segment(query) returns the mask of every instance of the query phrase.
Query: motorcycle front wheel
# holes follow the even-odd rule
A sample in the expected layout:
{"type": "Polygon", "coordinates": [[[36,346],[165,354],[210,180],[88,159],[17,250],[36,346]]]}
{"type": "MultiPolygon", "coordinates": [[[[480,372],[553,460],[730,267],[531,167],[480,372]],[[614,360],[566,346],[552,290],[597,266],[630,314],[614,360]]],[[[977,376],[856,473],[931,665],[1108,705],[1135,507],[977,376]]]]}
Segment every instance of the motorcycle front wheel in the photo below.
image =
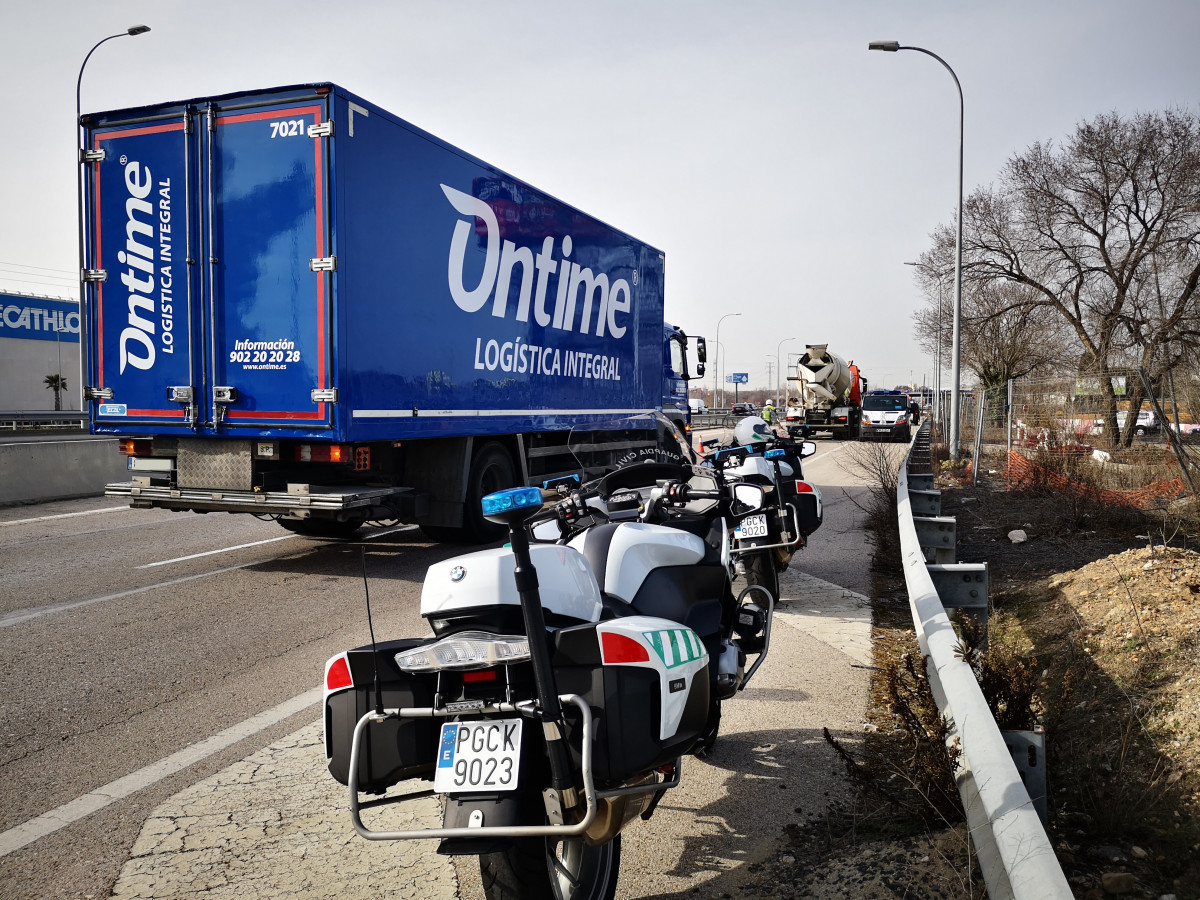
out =
{"type": "Polygon", "coordinates": [[[487,900],[612,900],[617,884],[620,861],[620,834],[606,844],[590,847],[582,837],[563,840],[528,838],[513,841],[506,850],[479,856],[481,878],[487,900]]]}

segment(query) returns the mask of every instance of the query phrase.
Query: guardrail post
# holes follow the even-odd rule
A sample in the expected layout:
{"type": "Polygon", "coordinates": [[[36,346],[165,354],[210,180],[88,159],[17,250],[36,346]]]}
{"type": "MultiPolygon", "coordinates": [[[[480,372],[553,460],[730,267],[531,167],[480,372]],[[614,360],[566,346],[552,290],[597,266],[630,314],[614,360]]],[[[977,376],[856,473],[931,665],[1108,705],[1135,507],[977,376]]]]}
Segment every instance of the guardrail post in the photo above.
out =
{"type": "Polygon", "coordinates": [[[911,519],[916,531],[917,540],[922,550],[926,552],[926,559],[929,560],[928,550],[933,550],[933,562],[937,564],[951,564],[955,562],[956,528],[956,519],[952,517],[921,517],[913,515],[911,519]]]}
{"type": "Polygon", "coordinates": [[[931,578],[944,607],[950,609],[988,610],[988,570],[987,563],[974,563],[935,564],[926,566],[931,578]]]}
{"type": "Polygon", "coordinates": [[[965,611],[974,620],[979,638],[979,652],[986,652],[988,644],[988,571],[987,562],[979,563],[959,563],[926,565],[934,586],[944,608],[965,611]]]}
{"type": "Polygon", "coordinates": [[[935,476],[932,474],[917,474],[909,473],[908,480],[910,495],[914,491],[933,491],[935,487],[935,476]]]}
{"type": "Polygon", "coordinates": [[[1047,777],[1045,763],[1045,732],[1040,727],[1034,731],[1018,730],[1005,730],[1001,732],[1005,744],[1013,758],[1014,763],[1044,827],[1048,827],[1047,786],[1047,777]]]}
{"type": "Polygon", "coordinates": [[[937,517],[941,515],[941,492],[937,490],[919,490],[909,487],[909,496],[913,515],[937,517]]]}

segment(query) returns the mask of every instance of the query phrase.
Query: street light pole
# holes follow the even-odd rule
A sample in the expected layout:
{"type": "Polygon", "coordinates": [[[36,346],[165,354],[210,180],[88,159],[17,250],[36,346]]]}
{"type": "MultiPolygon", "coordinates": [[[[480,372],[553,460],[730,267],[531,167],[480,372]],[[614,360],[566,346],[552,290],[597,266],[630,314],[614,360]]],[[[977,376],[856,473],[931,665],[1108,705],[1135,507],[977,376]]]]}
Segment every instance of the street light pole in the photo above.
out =
{"type": "Polygon", "coordinates": [[[952,76],[959,96],[960,108],[958,163],[958,195],[957,216],[954,308],[952,346],[952,381],[949,452],[951,459],[958,460],[960,445],[959,403],[961,374],[961,325],[963,173],[964,100],[961,85],[956,74],[946,61],[936,54],[924,48],[900,45],[897,41],[871,41],[868,49],[895,53],[900,50],[910,50],[923,53],[937,60],[952,76]]]}
{"type": "Polygon", "coordinates": [[[933,388],[934,392],[932,408],[932,420],[941,426],[942,401],[941,396],[942,372],[942,353],[944,310],[944,278],[945,272],[940,272],[921,262],[905,262],[904,265],[930,270],[937,278],[937,298],[938,326],[936,344],[936,369],[933,388]]]}
{"type": "MultiPolygon", "coordinates": [[[[720,352],[719,331],[721,323],[725,318],[743,315],[740,313],[733,313],[724,315],[719,318],[716,330],[716,335],[715,339],[718,346],[718,356],[720,356],[720,352]]],[[[719,370],[717,366],[714,366],[714,403],[717,408],[721,408],[718,397],[718,383],[717,379],[719,370]]]]}
{"type": "Polygon", "coordinates": [[[776,362],[776,389],[775,404],[777,409],[780,408],[781,401],[780,394],[780,378],[781,374],[780,363],[780,351],[783,344],[797,339],[793,337],[782,339],[777,345],[776,362]]]}
{"type": "Polygon", "coordinates": [[[92,46],[81,64],[77,78],[75,123],[77,152],[77,196],[78,212],[77,217],[79,296],[79,323],[80,352],[78,385],[81,398],[80,410],[87,409],[85,360],[87,344],[87,313],[85,241],[85,214],[83,170],[87,148],[83,145],[84,140],[81,117],[81,87],[84,70],[93,53],[106,41],[125,36],[135,36],[149,32],[151,27],[144,25],[134,25],[122,32],[105,37],[92,46]]]}

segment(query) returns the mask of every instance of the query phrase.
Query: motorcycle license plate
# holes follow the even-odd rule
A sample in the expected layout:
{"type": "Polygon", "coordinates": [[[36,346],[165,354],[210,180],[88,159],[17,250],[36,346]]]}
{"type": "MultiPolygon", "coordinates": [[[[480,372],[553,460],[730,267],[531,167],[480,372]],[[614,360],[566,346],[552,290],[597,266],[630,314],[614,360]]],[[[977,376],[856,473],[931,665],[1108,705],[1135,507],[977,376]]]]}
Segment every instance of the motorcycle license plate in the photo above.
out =
{"type": "Polygon", "coordinates": [[[448,723],[442,724],[434,783],[434,791],[439,793],[471,791],[505,791],[517,788],[522,725],[522,719],[517,718],[448,723]]]}
{"type": "Polygon", "coordinates": [[[736,536],[740,538],[754,538],[767,536],[768,532],[767,520],[765,515],[756,515],[748,517],[741,522],[736,530],[736,536]]]}

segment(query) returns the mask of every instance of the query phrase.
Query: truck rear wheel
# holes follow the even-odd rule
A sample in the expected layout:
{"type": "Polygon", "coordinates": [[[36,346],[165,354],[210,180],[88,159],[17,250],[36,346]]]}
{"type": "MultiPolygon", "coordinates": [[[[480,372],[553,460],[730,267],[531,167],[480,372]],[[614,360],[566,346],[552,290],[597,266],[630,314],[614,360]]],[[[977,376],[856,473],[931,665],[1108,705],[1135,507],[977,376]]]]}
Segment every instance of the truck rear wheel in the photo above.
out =
{"type": "Polygon", "coordinates": [[[494,492],[517,486],[514,464],[509,453],[499,442],[489,442],[480,447],[474,456],[469,474],[463,518],[463,525],[460,540],[469,543],[487,543],[502,539],[507,533],[506,527],[488,521],[482,516],[481,501],[484,496],[494,492]]]}
{"type": "Polygon", "coordinates": [[[505,527],[488,521],[482,516],[481,499],[493,492],[517,486],[513,460],[503,445],[493,440],[478,448],[474,455],[467,481],[467,488],[463,511],[463,524],[459,526],[433,525],[421,525],[421,530],[430,541],[445,543],[490,543],[504,538],[508,533],[505,527]]]}

